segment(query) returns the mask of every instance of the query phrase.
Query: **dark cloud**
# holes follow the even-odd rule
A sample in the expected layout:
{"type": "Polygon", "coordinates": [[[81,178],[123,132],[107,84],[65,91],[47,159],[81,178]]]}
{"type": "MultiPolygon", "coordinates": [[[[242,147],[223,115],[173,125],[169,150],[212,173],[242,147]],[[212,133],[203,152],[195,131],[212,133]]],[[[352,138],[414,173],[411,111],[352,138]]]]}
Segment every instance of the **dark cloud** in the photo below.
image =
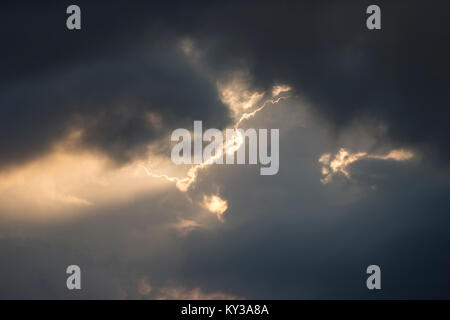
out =
{"type": "MultiPolygon", "coordinates": [[[[448,172],[423,163],[368,159],[355,162],[349,169],[353,178],[336,180],[326,186],[320,183],[321,174],[317,160],[322,153],[327,151],[329,141],[314,127],[281,130],[280,145],[280,173],[268,179],[257,175],[257,168],[218,168],[209,172],[204,187],[211,181],[221,181],[221,194],[228,200],[229,209],[225,214],[226,224],[218,233],[196,232],[190,234],[184,244],[186,255],[183,271],[183,282],[192,284],[200,281],[211,288],[220,287],[229,292],[236,292],[248,298],[318,299],[365,299],[448,298],[450,294],[447,272],[450,262],[445,252],[450,240],[448,234],[448,172]],[[382,271],[382,290],[378,292],[369,291],[365,286],[367,265],[380,264],[382,271]],[[202,265],[208,265],[206,273],[202,265]]],[[[286,109],[285,120],[294,115],[286,109]]]]}
{"type": "Polygon", "coordinates": [[[107,151],[115,157],[120,153],[133,154],[142,147],[142,143],[155,134],[140,120],[143,111],[164,109],[173,119],[184,116],[206,120],[212,117],[222,123],[226,123],[225,110],[218,102],[213,88],[169,52],[166,60],[160,56],[182,37],[190,37],[203,52],[203,61],[218,78],[238,68],[248,68],[253,76],[254,86],[266,89],[275,83],[288,83],[299,93],[312,101],[317,112],[325,116],[338,131],[356,119],[369,117],[387,125],[388,130],[381,142],[425,148],[444,160],[448,160],[449,140],[446,120],[449,116],[446,99],[449,47],[448,42],[450,28],[446,13],[450,9],[446,1],[379,1],[382,11],[382,31],[370,31],[365,28],[366,8],[371,3],[364,1],[341,1],[261,3],[244,2],[204,3],[169,2],[156,4],[140,1],[130,4],[126,2],[82,2],[83,28],[78,33],[65,30],[65,3],[19,5],[7,4],[2,12],[3,40],[6,45],[0,56],[3,65],[1,79],[2,131],[3,141],[0,147],[9,149],[9,160],[3,157],[2,162],[13,161],[48,144],[63,131],[60,124],[71,118],[72,111],[65,108],[76,101],[82,120],[86,116],[95,127],[87,133],[88,143],[107,151]],[[133,104],[125,117],[113,107],[105,108],[125,97],[133,104]],[[146,66],[141,57],[129,62],[130,55],[143,55],[153,67],[146,66]],[[66,79],[71,72],[77,73],[78,79],[66,79]],[[81,82],[88,90],[70,81],[81,82]],[[103,66],[99,74],[95,69],[99,64],[103,66]],[[69,91],[74,84],[77,89],[69,91]]]}
{"type": "Polygon", "coordinates": [[[450,35],[450,24],[446,13],[450,8],[446,1],[377,1],[382,11],[382,31],[367,31],[365,24],[367,6],[373,2],[361,1],[321,1],[312,3],[296,1],[276,4],[224,4],[215,10],[205,10],[205,19],[199,19],[203,24],[193,26],[193,33],[205,42],[209,50],[210,63],[224,70],[242,60],[250,68],[255,80],[255,85],[266,88],[277,82],[289,83],[301,94],[310,99],[319,113],[329,119],[338,131],[357,119],[369,117],[389,126],[384,141],[396,144],[423,147],[447,162],[449,153],[447,122],[449,115],[447,98],[448,76],[450,64],[447,58],[450,54],[450,46],[447,40],[450,35]],[[217,17],[213,12],[221,12],[217,17]]]}
{"type": "Polygon", "coordinates": [[[2,106],[1,133],[0,143],[2,148],[9,151],[1,155],[0,162],[5,165],[32,156],[47,149],[55,142],[74,130],[82,130],[82,144],[106,152],[116,160],[128,160],[134,156],[144,154],[147,144],[177,127],[190,127],[194,119],[202,119],[211,126],[221,127],[228,122],[227,109],[218,101],[215,86],[202,76],[196,73],[191,66],[171,52],[165,52],[164,56],[155,56],[154,52],[150,59],[142,55],[135,55],[117,60],[94,63],[77,68],[60,75],[40,79],[38,83],[23,83],[7,87],[0,94],[0,102],[2,106]]]}
{"type": "Polygon", "coordinates": [[[368,116],[388,125],[387,139],[394,144],[424,147],[446,161],[449,148],[448,143],[446,90],[448,86],[449,26],[447,17],[448,3],[441,1],[416,1],[378,2],[382,9],[382,31],[368,31],[365,26],[367,2],[349,1],[312,3],[308,2],[254,3],[228,2],[217,4],[175,2],[155,5],[143,2],[130,3],[81,2],[84,29],[76,33],[65,29],[65,3],[60,2],[46,5],[29,4],[26,11],[22,6],[6,5],[1,21],[6,31],[2,40],[8,44],[0,57],[4,64],[1,81],[3,121],[2,126],[2,148],[8,148],[11,160],[46,145],[63,130],[58,125],[71,117],[66,105],[76,103],[83,120],[87,109],[95,128],[87,133],[88,142],[115,155],[122,153],[134,153],[146,139],[153,136],[151,129],[142,123],[142,110],[165,109],[170,116],[207,119],[213,117],[220,122],[226,122],[226,116],[210,84],[202,83],[200,76],[169,55],[165,61],[153,56],[155,50],[162,55],[178,38],[191,37],[203,51],[205,64],[219,77],[237,68],[249,68],[254,78],[254,85],[266,89],[278,82],[288,83],[314,103],[316,110],[329,119],[336,130],[345,127],[355,119],[368,116]],[[113,107],[104,107],[125,97],[139,111],[118,121],[123,115],[113,107]],[[154,65],[150,68],[139,58],[132,62],[126,61],[130,54],[144,55],[154,65]],[[86,93],[78,84],[73,92],[68,90],[75,84],[70,81],[78,81],[88,88],[86,93]],[[42,88],[43,83],[51,81],[57,82],[57,87],[42,88]],[[67,79],[66,74],[79,70],[77,79],[67,79]],[[61,97],[61,88],[70,92],[72,97],[61,97]],[[94,66],[99,63],[104,65],[98,74],[94,66]]]}
{"type": "MultiPolygon", "coordinates": [[[[209,127],[222,127],[229,122],[228,110],[219,100],[215,82],[195,68],[181,50],[178,34],[168,35],[166,29],[152,28],[152,19],[141,17],[140,5],[127,9],[120,6],[99,4],[83,6],[83,29],[78,33],[68,31],[65,27],[65,7],[60,4],[52,6],[40,6],[30,5],[26,11],[22,6],[8,10],[10,15],[2,22],[12,31],[6,35],[5,42],[10,44],[0,57],[5,67],[0,80],[0,102],[2,115],[0,121],[0,148],[7,151],[0,156],[0,166],[16,164],[47,151],[54,144],[74,130],[82,130],[81,146],[97,149],[109,155],[113,160],[124,161],[144,154],[148,144],[178,127],[191,127],[193,120],[202,119],[209,127]],[[124,23],[119,17],[128,21],[124,23]],[[94,19],[98,13],[99,19],[94,19]]],[[[148,11],[143,8],[142,14],[148,11]]]]}
{"type": "MultiPolygon", "coordinates": [[[[308,128],[281,128],[280,152],[281,164],[279,175],[269,177],[259,176],[257,166],[217,166],[203,173],[197,189],[209,192],[212,184],[220,184],[220,194],[228,200],[229,209],[225,214],[225,223],[216,222],[211,229],[197,229],[183,236],[169,228],[178,218],[195,219],[199,209],[174,190],[165,189],[152,195],[138,197],[124,204],[91,210],[67,223],[40,225],[19,224],[11,228],[12,222],[2,221],[2,231],[14,229],[13,233],[0,240],[0,251],[9,258],[0,265],[1,298],[118,298],[124,289],[130,298],[138,298],[136,280],[146,278],[154,291],[165,287],[200,288],[205,292],[221,292],[246,298],[327,299],[450,298],[448,271],[450,263],[446,251],[450,240],[448,233],[448,174],[428,164],[406,163],[368,159],[355,162],[350,169],[352,180],[336,180],[325,186],[320,183],[321,174],[317,158],[327,150],[329,142],[316,125],[308,128]],[[70,264],[78,264],[82,269],[82,291],[74,293],[65,289],[65,268],[70,264]],[[367,290],[365,268],[372,263],[380,265],[382,272],[382,291],[376,292],[367,290]],[[375,182],[378,189],[369,190],[375,182]]],[[[295,106],[283,111],[282,121],[293,116],[295,106]]]]}
{"type": "MultiPolygon", "coordinates": [[[[255,88],[266,89],[277,83],[290,84],[337,133],[359,120],[369,119],[389,126],[386,133],[377,138],[381,144],[418,147],[432,152],[447,162],[449,149],[447,100],[445,94],[448,86],[449,26],[447,1],[377,1],[382,10],[382,31],[369,31],[365,27],[367,1],[250,2],[198,3],[103,2],[81,1],[84,28],[78,33],[65,30],[65,3],[60,1],[47,4],[2,4],[0,22],[2,39],[0,85],[0,167],[14,164],[39,156],[74,129],[84,129],[80,147],[98,150],[121,162],[143,154],[147,145],[176,128],[190,126],[194,118],[206,121],[209,127],[222,127],[229,122],[227,110],[218,99],[215,81],[235,70],[250,70],[255,88]],[[201,62],[210,73],[205,74],[179,51],[178,40],[188,36],[201,51],[201,62]],[[149,112],[161,118],[161,127],[148,118],[149,112]]],[[[449,298],[448,219],[448,172],[425,161],[408,163],[367,159],[351,164],[352,179],[337,177],[330,185],[322,186],[319,159],[322,153],[337,151],[336,141],[329,141],[323,126],[289,127],[286,123],[297,118],[298,106],[293,104],[285,113],[270,111],[269,118],[281,120],[266,127],[281,127],[280,172],[272,177],[259,176],[257,166],[218,166],[201,174],[192,196],[218,191],[229,202],[224,224],[210,229],[199,229],[183,237],[166,228],[181,219],[194,219],[200,210],[175,189],[137,197],[121,205],[88,209],[87,214],[59,224],[34,225],[25,221],[20,225],[1,217],[0,250],[6,258],[0,265],[1,298],[115,298],[119,289],[136,292],[134,279],[145,276],[155,288],[169,285],[223,292],[251,298],[449,298]],[[86,279],[79,297],[65,289],[65,266],[74,263],[81,265],[86,279]],[[369,292],[365,287],[365,268],[371,263],[382,266],[382,292],[369,292]]]]}

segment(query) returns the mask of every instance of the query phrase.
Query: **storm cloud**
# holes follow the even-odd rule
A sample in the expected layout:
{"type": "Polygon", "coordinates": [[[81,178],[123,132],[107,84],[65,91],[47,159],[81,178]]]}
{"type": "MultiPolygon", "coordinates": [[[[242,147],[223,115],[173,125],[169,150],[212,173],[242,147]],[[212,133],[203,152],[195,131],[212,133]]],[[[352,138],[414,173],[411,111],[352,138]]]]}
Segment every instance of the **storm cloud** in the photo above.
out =
{"type": "Polygon", "coordinates": [[[0,264],[0,298],[165,298],[329,298],[450,298],[448,236],[450,196],[448,110],[450,6],[446,1],[381,1],[377,1],[382,13],[382,30],[366,29],[368,1],[232,1],[216,2],[77,1],[82,13],[82,30],[68,31],[66,25],[68,1],[3,3],[0,12],[0,33],[3,46],[0,55],[0,251],[4,258],[0,264]],[[205,128],[228,128],[236,122],[234,103],[241,108],[254,97],[250,110],[255,110],[271,93],[275,85],[289,88],[279,103],[272,103],[242,123],[243,128],[280,128],[280,170],[275,176],[259,176],[259,166],[209,166],[201,170],[184,191],[172,183],[187,173],[170,162],[170,133],[177,128],[191,128],[194,120],[202,120],[205,128]],[[65,268],[71,264],[79,264],[83,273],[83,291],[67,291],[65,268]],[[382,291],[368,291],[365,285],[367,265],[379,264],[382,271],[382,291]],[[201,203],[214,195],[226,204],[220,218],[201,203]],[[325,154],[342,162],[336,171],[319,161],[325,154]],[[223,91],[230,82],[231,100],[224,99],[223,91]],[[340,159],[339,154],[364,156],[340,159]]]}
{"type": "Polygon", "coordinates": [[[82,2],[83,30],[72,32],[60,27],[65,21],[63,2],[41,5],[33,4],[7,5],[3,11],[3,41],[7,45],[0,57],[4,64],[1,77],[2,137],[1,147],[9,150],[0,162],[7,163],[29,157],[50,144],[72,125],[86,130],[85,143],[108,153],[119,160],[128,159],[142,152],[143,146],[159,134],[144,121],[146,113],[152,111],[162,116],[165,128],[180,125],[183,120],[202,119],[211,122],[211,126],[222,127],[228,123],[227,111],[217,98],[215,83],[209,83],[206,75],[195,69],[176,49],[181,39],[191,39],[201,53],[202,62],[216,78],[225,77],[234,70],[249,69],[254,89],[266,90],[276,83],[286,83],[313,103],[316,111],[330,121],[330,126],[337,134],[355,120],[371,121],[385,128],[380,135],[380,143],[417,147],[447,162],[449,148],[448,143],[446,90],[448,86],[449,24],[446,14],[449,8],[446,2],[381,1],[383,22],[381,31],[369,31],[365,26],[367,2],[361,1],[282,2],[276,5],[266,1],[256,4],[247,2],[201,3],[172,2],[153,4],[139,1],[132,5],[124,3],[82,2]]]}

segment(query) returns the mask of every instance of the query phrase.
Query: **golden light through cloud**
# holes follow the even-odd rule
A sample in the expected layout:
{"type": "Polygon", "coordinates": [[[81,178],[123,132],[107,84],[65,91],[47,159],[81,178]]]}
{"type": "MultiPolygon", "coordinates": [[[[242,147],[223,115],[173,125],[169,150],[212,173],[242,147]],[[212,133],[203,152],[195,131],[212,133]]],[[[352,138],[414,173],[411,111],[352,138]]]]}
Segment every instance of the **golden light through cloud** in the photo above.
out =
{"type": "Polygon", "coordinates": [[[86,198],[84,192],[78,188],[83,185],[93,183],[102,184],[101,179],[96,182],[90,181],[93,177],[97,176],[101,170],[103,164],[103,160],[92,155],[71,155],[60,152],[56,152],[34,161],[19,168],[12,169],[2,173],[0,176],[0,207],[3,214],[10,213],[15,215],[19,211],[25,212],[31,209],[35,212],[33,216],[43,213],[48,216],[57,211],[67,210],[71,208],[81,209],[84,207],[92,205],[92,202],[86,198]]]}
{"type": "Polygon", "coordinates": [[[201,228],[205,228],[206,226],[194,220],[187,219],[183,219],[181,218],[175,223],[170,226],[174,229],[180,234],[178,235],[184,236],[188,234],[190,232],[196,229],[201,228]]]}
{"type": "MultiPolygon", "coordinates": [[[[200,171],[213,164],[217,157],[223,156],[220,152],[198,165],[191,166],[183,176],[184,167],[176,167],[169,159],[155,155],[149,155],[148,161],[137,160],[122,167],[115,167],[106,156],[92,151],[76,149],[77,143],[82,136],[81,130],[75,130],[59,143],[47,154],[23,165],[0,173],[0,209],[3,215],[9,215],[19,219],[24,217],[38,220],[60,218],[83,212],[93,207],[126,201],[138,195],[171,186],[163,181],[174,183],[179,191],[186,193],[197,178],[200,171]],[[150,182],[144,177],[157,178],[150,182]]],[[[227,98],[231,110],[242,110],[235,115],[236,121],[232,128],[237,128],[244,121],[253,117],[267,106],[276,104],[288,96],[281,96],[268,99],[258,107],[253,106],[260,93],[256,92],[251,93],[247,90],[238,90],[233,93],[228,86],[221,95],[227,98]],[[251,112],[243,112],[242,109],[254,108],[251,112]]],[[[223,222],[222,215],[228,208],[227,202],[218,195],[205,196],[199,205],[216,214],[219,220],[223,222]]],[[[231,154],[237,151],[243,142],[243,138],[237,131],[236,136],[224,144],[223,152],[231,154]]],[[[149,113],[147,119],[150,125],[159,127],[162,121],[157,114],[149,113]]],[[[291,90],[286,85],[272,89],[273,94],[279,94],[291,90]]]]}
{"type": "Polygon", "coordinates": [[[374,156],[376,155],[369,156],[372,158],[377,158],[386,160],[390,159],[398,161],[403,161],[411,159],[414,155],[412,152],[404,149],[397,149],[399,150],[394,150],[390,151],[387,155],[383,156],[374,156]]]}
{"type": "MultiPolygon", "coordinates": [[[[154,287],[147,276],[142,276],[135,280],[135,290],[139,298],[162,300],[213,300],[230,300],[243,299],[243,298],[218,291],[210,292],[206,292],[199,287],[196,287],[191,289],[179,286],[168,286],[154,287]]],[[[119,296],[124,299],[128,298],[129,294],[134,292],[130,292],[126,289],[122,289],[119,296]]]]}
{"type": "Polygon", "coordinates": [[[230,108],[234,115],[238,115],[247,110],[252,108],[262,99],[265,94],[264,92],[253,91],[249,90],[248,86],[249,78],[248,74],[242,72],[235,76],[233,80],[226,82],[227,83],[218,82],[217,85],[220,95],[222,102],[230,108]]]}
{"type": "MultiPolygon", "coordinates": [[[[229,85],[218,85],[223,102],[228,105],[237,120],[233,126],[236,130],[242,122],[253,117],[259,112],[263,110],[269,104],[273,105],[278,103],[283,99],[289,98],[286,96],[279,96],[280,94],[291,90],[290,86],[275,86],[272,90],[273,99],[268,99],[258,107],[254,108],[252,112],[244,112],[242,111],[254,107],[255,103],[263,97],[265,93],[253,92],[248,91],[244,85],[242,80],[233,80],[229,85]]],[[[187,192],[192,184],[196,181],[200,170],[212,165],[216,159],[222,157],[224,152],[230,154],[236,153],[244,141],[244,139],[239,131],[235,131],[235,135],[224,143],[223,151],[217,153],[204,161],[200,164],[190,167],[187,172],[185,177],[181,178],[176,176],[171,176],[165,173],[158,173],[154,172],[143,165],[141,166],[144,171],[149,177],[166,180],[175,183],[177,189],[183,192],[187,192]]],[[[227,210],[228,206],[227,201],[223,199],[218,195],[214,195],[210,196],[204,195],[201,205],[209,211],[216,214],[219,221],[223,222],[223,213],[227,210]]]]}
{"type": "Polygon", "coordinates": [[[291,87],[286,85],[276,85],[278,86],[274,86],[272,90],[272,96],[275,97],[279,95],[281,93],[285,92],[289,92],[291,89],[291,87]]]}
{"type": "MultiPolygon", "coordinates": [[[[75,214],[79,214],[95,207],[128,201],[139,195],[163,189],[171,186],[162,180],[149,181],[141,171],[139,162],[134,162],[121,167],[117,167],[111,164],[107,157],[97,153],[81,150],[71,151],[69,146],[62,143],[48,154],[21,166],[0,172],[0,214],[16,219],[24,219],[40,221],[51,219],[60,219],[75,214]]],[[[174,171],[169,167],[162,162],[159,167],[174,171]]]]}
{"type": "Polygon", "coordinates": [[[238,297],[228,294],[220,292],[216,292],[208,293],[204,292],[201,288],[196,288],[189,290],[185,288],[179,287],[165,287],[160,289],[156,299],[161,300],[235,300],[242,299],[242,297],[238,297]]]}
{"type": "Polygon", "coordinates": [[[325,176],[320,181],[324,184],[330,183],[335,174],[340,173],[344,175],[348,180],[350,177],[349,166],[356,161],[363,159],[377,159],[386,160],[405,161],[411,159],[414,155],[410,150],[400,149],[391,150],[387,155],[377,155],[364,152],[352,153],[344,148],[341,148],[333,158],[330,153],[323,154],[319,159],[318,162],[322,164],[321,174],[325,176]]]}
{"type": "Polygon", "coordinates": [[[119,288],[117,291],[117,297],[120,299],[137,299],[135,298],[154,300],[243,300],[243,297],[236,296],[218,291],[211,292],[207,292],[199,287],[191,289],[179,286],[174,286],[152,287],[147,277],[145,276],[135,281],[135,288],[130,289],[128,288],[119,288]]]}
{"type": "Polygon", "coordinates": [[[216,215],[219,220],[219,221],[223,222],[223,213],[227,210],[228,206],[227,201],[221,198],[217,195],[213,195],[209,196],[204,195],[203,198],[202,202],[202,206],[212,213],[216,214],[216,215]]]}
{"type": "Polygon", "coordinates": [[[39,300],[178,300],[145,310],[147,314],[166,308],[168,318],[220,318],[222,314],[264,317],[279,313],[270,300],[337,299],[450,298],[450,261],[444,254],[450,246],[450,152],[447,99],[450,47],[443,41],[450,36],[450,0],[437,6],[425,1],[363,3],[322,1],[316,5],[303,1],[245,1],[153,3],[149,1],[121,2],[92,0],[67,3],[4,2],[4,66],[0,73],[0,248],[3,259],[0,265],[0,299],[39,300]]]}
{"type": "MultiPolygon", "coordinates": [[[[231,110],[235,112],[236,121],[232,128],[237,129],[243,121],[253,118],[256,114],[264,109],[269,104],[274,105],[280,102],[281,100],[289,98],[289,96],[278,96],[279,94],[290,91],[290,87],[285,85],[274,87],[272,91],[273,96],[272,99],[268,99],[258,107],[256,107],[252,112],[242,112],[242,109],[246,109],[254,105],[254,100],[255,94],[259,95],[260,94],[255,92],[251,94],[246,90],[238,89],[241,87],[235,87],[235,80],[232,85],[223,87],[226,93],[221,92],[223,96],[230,98],[226,102],[231,110]]],[[[192,184],[196,181],[200,170],[212,165],[216,159],[222,157],[224,152],[227,154],[233,154],[239,149],[244,141],[244,139],[241,133],[236,130],[232,139],[225,141],[222,152],[219,152],[202,162],[201,164],[195,165],[187,170],[186,177],[182,178],[160,173],[156,173],[143,166],[143,169],[148,176],[155,178],[163,179],[175,183],[177,188],[182,192],[187,192],[192,184]]]]}

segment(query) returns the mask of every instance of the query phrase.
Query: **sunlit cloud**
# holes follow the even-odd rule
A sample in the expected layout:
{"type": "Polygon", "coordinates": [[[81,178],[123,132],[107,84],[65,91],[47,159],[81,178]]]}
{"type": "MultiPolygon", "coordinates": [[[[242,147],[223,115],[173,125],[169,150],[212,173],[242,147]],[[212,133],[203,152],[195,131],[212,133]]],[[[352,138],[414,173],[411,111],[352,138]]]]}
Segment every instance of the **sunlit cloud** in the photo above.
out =
{"type": "Polygon", "coordinates": [[[205,292],[200,288],[195,288],[190,290],[182,287],[166,287],[160,289],[158,294],[156,295],[156,299],[161,300],[238,300],[242,298],[224,293],[220,292],[213,292],[209,293],[205,292]]]}
{"type": "Polygon", "coordinates": [[[274,86],[272,90],[272,96],[274,97],[278,96],[282,93],[291,91],[292,88],[290,86],[286,85],[276,85],[278,86],[274,86]]]}
{"type": "MultiPolygon", "coordinates": [[[[107,206],[128,201],[139,195],[156,191],[171,186],[162,180],[149,181],[139,170],[140,162],[133,162],[121,167],[117,167],[104,155],[86,150],[72,149],[73,145],[66,140],[49,153],[26,164],[5,170],[0,173],[0,214],[18,219],[26,218],[42,221],[52,218],[57,219],[87,211],[100,206],[107,206]]],[[[164,162],[160,161],[160,167],[165,169],[164,162]]],[[[165,170],[171,169],[168,166],[165,170]]]]}
{"type": "Polygon", "coordinates": [[[194,220],[187,219],[183,219],[181,218],[175,223],[171,226],[180,234],[178,235],[184,236],[193,231],[200,228],[204,228],[206,226],[194,220]]]}
{"type": "MultiPolygon", "coordinates": [[[[146,159],[137,159],[119,167],[111,162],[105,154],[79,148],[79,142],[83,135],[82,130],[74,130],[69,136],[63,139],[48,153],[25,164],[0,173],[0,209],[3,215],[8,214],[17,218],[28,216],[32,218],[60,218],[72,214],[78,214],[99,207],[127,201],[141,195],[174,185],[191,200],[194,206],[199,205],[216,215],[219,220],[223,222],[223,214],[228,208],[227,201],[218,195],[206,196],[198,203],[194,203],[188,192],[196,181],[200,172],[214,164],[217,157],[222,157],[223,153],[230,154],[236,153],[245,141],[240,132],[236,131],[234,138],[225,141],[223,150],[206,159],[200,164],[189,167],[174,165],[169,158],[160,155],[148,154],[146,159]],[[149,181],[148,177],[155,178],[149,181]]],[[[280,95],[291,90],[289,86],[279,85],[272,88],[272,98],[261,101],[266,92],[250,91],[248,84],[248,79],[236,77],[230,82],[218,85],[219,95],[225,104],[234,112],[235,122],[231,128],[238,129],[243,122],[254,117],[265,108],[276,104],[290,96],[280,95]]],[[[150,111],[145,117],[151,127],[160,129],[162,125],[161,116],[150,111]]],[[[187,219],[178,225],[178,230],[194,230],[200,226],[193,221],[189,224],[187,219]]],[[[183,49],[187,54],[196,48],[188,41],[183,43],[183,49]]]]}
{"type": "Polygon", "coordinates": [[[408,160],[412,158],[413,158],[414,154],[410,151],[403,149],[397,149],[399,150],[394,150],[390,151],[387,155],[383,156],[371,155],[368,157],[386,160],[392,159],[390,160],[403,161],[408,160]]]}
{"type": "Polygon", "coordinates": [[[209,211],[215,214],[219,220],[219,221],[223,221],[223,214],[228,208],[228,202],[217,195],[212,195],[210,196],[204,195],[203,198],[201,205],[209,211]]]}
{"type": "MultiPolygon", "coordinates": [[[[243,110],[253,107],[254,103],[252,96],[261,94],[257,92],[253,92],[249,97],[247,90],[244,90],[236,84],[242,84],[242,81],[237,80],[233,80],[232,83],[220,89],[221,95],[232,111],[234,111],[237,120],[233,126],[234,129],[238,129],[242,122],[254,117],[259,112],[260,112],[269,105],[274,105],[285,99],[289,98],[289,96],[279,96],[280,94],[291,90],[290,86],[277,86],[272,89],[272,94],[277,94],[272,99],[268,99],[260,105],[249,112],[244,112],[243,110]],[[244,105],[241,104],[246,101],[244,105]]],[[[189,168],[185,177],[173,176],[163,173],[159,169],[158,172],[151,170],[144,166],[141,167],[149,177],[163,179],[175,183],[176,187],[182,192],[187,192],[197,179],[199,172],[204,169],[214,164],[217,159],[223,156],[223,152],[230,154],[237,152],[244,142],[244,138],[240,132],[235,131],[233,138],[225,141],[222,152],[218,152],[198,165],[195,165],[189,168]]],[[[218,218],[221,218],[222,213],[218,214],[218,218]]],[[[211,206],[205,206],[204,201],[202,205],[208,208],[211,206]]],[[[262,97],[266,93],[261,93],[262,97]]]]}
{"type": "Polygon", "coordinates": [[[348,179],[351,177],[349,167],[351,164],[362,159],[377,159],[384,160],[405,161],[411,159],[414,155],[412,152],[404,149],[391,150],[388,154],[382,155],[370,154],[366,152],[362,152],[352,153],[344,148],[342,148],[333,156],[329,153],[323,154],[317,161],[322,164],[321,172],[324,177],[320,180],[324,185],[332,181],[333,176],[340,173],[341,174],[348,179]]]}
{"type": "Polygon", "coordinates": [[[249,88],[249,76],[245,72],[240,74],[236,75],[234,79],[225,83],[219,81],[217,85],[221,100],[224,104],[228,106],[235,116],[241,113],[246,110],[253,108],[263,97],[265,94],[264,92],[252,91],[249,88]]]}
{"type": "Polygon", "coordinates": [[[148,276],[141,276],[134,280],[131,288],[125,288],[121,287],[117,292],[118,299],[134,299],[136,298],[152,300],[241,300],[245,298],[236,296],[219,291],[207,292],[199,287],[189,288],[179,285],[170,285],[156,286],[152,285],[148,276]]]}

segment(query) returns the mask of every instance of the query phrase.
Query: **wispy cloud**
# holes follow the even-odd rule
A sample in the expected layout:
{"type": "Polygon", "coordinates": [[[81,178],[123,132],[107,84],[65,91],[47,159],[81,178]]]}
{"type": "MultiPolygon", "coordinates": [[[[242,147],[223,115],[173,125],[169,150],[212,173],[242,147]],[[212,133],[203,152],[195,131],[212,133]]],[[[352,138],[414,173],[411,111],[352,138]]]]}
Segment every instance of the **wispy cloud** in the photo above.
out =
{"type": "Polygon", "coordinates": [[[329,153],[323,154],[317,161],[322,164],[322,174],[324,177],[320,180],[324,184],[330,183],[336,174],[341,174],[348,179],[351,177],[349,168],[352,163],[365,159],[377,159],[384,160],[405,161],[413,158],[414,154],[410,150],[401,149],[391,150],[388,154],[384,155],[370,154],[366,152],[360,152],[352,153],[344,148],[342,148],[333,156],[329,153]]]}

